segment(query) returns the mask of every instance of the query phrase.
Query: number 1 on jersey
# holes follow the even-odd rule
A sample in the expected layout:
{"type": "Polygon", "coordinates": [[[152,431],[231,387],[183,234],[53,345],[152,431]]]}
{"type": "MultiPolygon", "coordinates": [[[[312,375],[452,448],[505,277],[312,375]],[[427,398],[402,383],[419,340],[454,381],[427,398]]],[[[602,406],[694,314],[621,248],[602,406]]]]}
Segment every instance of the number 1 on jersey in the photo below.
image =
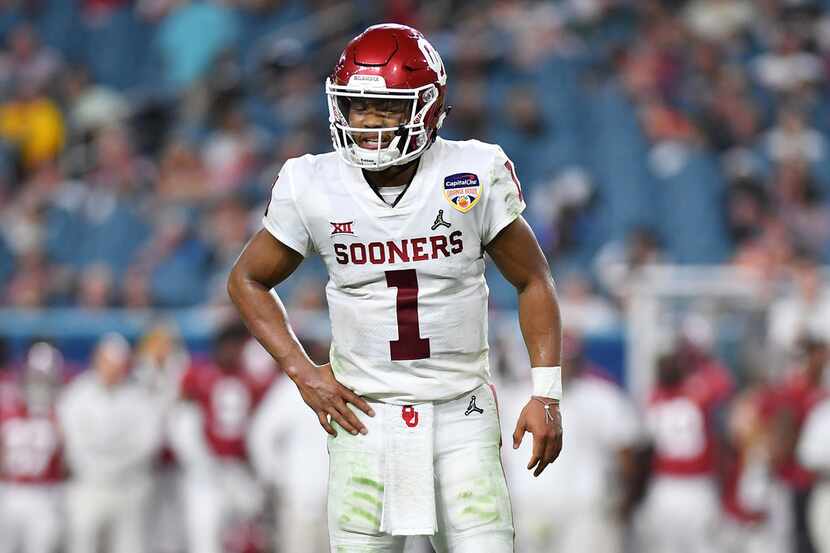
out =
{"type": "Polygon", "coordinates": [[[430,347],[429,340],[420,336],[418,312],[418,283],[416,269],[407,269],[405,270],[394,270],[385,272],[388,287],[397,287],[396,309],[398,332],[398,339],[390,342],[391,359],[397,361],[423,359],[430,357],[430,347]]]}

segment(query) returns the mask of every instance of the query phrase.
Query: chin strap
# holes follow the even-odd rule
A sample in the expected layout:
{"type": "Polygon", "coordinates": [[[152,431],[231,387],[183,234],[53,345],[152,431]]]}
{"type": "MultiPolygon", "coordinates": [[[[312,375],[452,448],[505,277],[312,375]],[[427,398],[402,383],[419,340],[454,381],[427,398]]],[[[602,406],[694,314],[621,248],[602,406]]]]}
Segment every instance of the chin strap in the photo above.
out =
{"type": "Polygon", "coordinates": [[[450,113],[453,107],[454,106],[448,105],[444,111],[443,111],[439,117],[436,127],[436,129],[441,129],[446,118],[450,113]]]}
{"type": "MultiPolygon", "coordinates": [[[[402,136],[399,129],[389,145],[389,146],[380,151],[367,149],[354,144],[351,147],[357,158],[362,161],[381,164],[390,164],[395,165],[395,160],[403,156],[398,147],[402,136]]],[[[363,167],[369,171],[380,171],[386,167],[363,167]]]]}

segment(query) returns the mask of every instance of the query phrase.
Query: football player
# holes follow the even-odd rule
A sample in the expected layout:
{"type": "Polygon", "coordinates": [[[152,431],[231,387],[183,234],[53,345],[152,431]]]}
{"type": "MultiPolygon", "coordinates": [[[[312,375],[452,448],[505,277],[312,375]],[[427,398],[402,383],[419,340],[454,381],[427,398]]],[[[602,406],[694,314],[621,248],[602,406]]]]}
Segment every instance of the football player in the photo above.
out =
{"type": "Polygon", "coordinates": [[[270,389],[253,419],[248,437],[248,442],[252,460],[261,481],[269,483],[273,488],[277,500],[276,511],[276,541],[279,545],[278,552],[307,551],[311,553],[318,553],[327,549],[328,539],[325,514],[326,482],[324,478],[302,477],[297,475],[317,475],[326,473],[325,434],[319,431],[318,423],[298,394],[291,380],[283,376],[270,389]]]}
{"type": "MultiPolygon", "coordinates": [[[[514,512],[522,524],[517,527],[516,549],[522,553],[569,553],[579,551],[601,551],[605,553],[621,553],[623,549],[623,531],[632,510],[641,463],[638,463],[645,439],[639,413],[620,387],[613,383],[602,368],[593,364],[585,355],[581,337],[570,331],[563,338],[563,381],[568,390],[561,407],[569,415],[569,435],[568,446],[554,465],[542,477],[545,484],[541,486],[526,474],[520,460],[508,459],[505,464],[514,494],[514,512]]],[[[521,384],[499,389],[502,405],[509,406],[516,399],[523,402],[526,387],[522,378],[521,384]]]]}
{"type": "Polygon", "coordinates": [[[55,413],[55,402],[63,380],[63,358],[59,351],[45,342],[37,342],[28,350],[21,393],[16,395],[18,401],[10,402],[0,409],[0,514],[0,552],[47,553],[56,551],[61,534],[62,524],[60,508],[62,483],[64,476],[62,453],[62,441],[55,413]]]}
{"type": "Polygon", "coordinates": [[[685,343],[671,353],[665,354],[658,360],[656,384],[646,407],[646,423],[653,445],[652,479],[636,522],[641,551],[666,553],[693,552],[718,552],[717,540],[720,523],[720,505],[716,471],[719,446],[714,424],[717,409],[732,391],[733,383],[727,368],[703,351],[685,343]]]}
{"type": "Polygon", "coordinates": [[[82,373],[67,385],[58,403],[57,411],[64,437],[66,460],[71,476],[66,489],[66,506],[68,537],[66,552],[71,553],[90,553],[101,549],[115,553],[139,553],[147,550],[145,542],[148,504],[152,486],[152,468],[159,451],[162,435],[161,405],[140,385],[131,380],[132,349],[125,338],[117,334],[109,334],[102,337],[95,349],[90,369],[82,373]]]}
{"type": "Polygon", "coordinates": [[[794,551],[811,551],[813,547],[808,527],[808,506],[817,475],[799,462],[797,451],[798,442],[809,414],[828,394],[824,384],[824,371],[830,360],[830,346],[821,335],[810,333],[797,340],[801,361],[789,370],[781,380],[770,387],[762,403],[761,409],[770,433],[770,459],[774,482],[780,486],[789,504],[788,518],[794,551]]]}
{"type": "Polygon", "coordinates": [[[175,327],[164,322],[151,327],[138,344],[136,350],[134,374],[136,381],[143,385],[151,395],[158,399],[164,426],[163,445],[156,465],[148,526],[153,529],[148,550],[157,553],[175,553],[185,549],[184,519],[180,485],[182,473],[181,465],[174,449],[172,431],[182,403],[177,401],[179,392],[179,383],[190,361],[190,357],[175,327]]]}
{"type": "Polygon", "coordinates": [[[512,163],[500,147],[476,141],[447,141],[437,136],[448,110],[446,102],[447,75],[440,55],[420,32],[407,26],[387,24],[370,27],[347,45],[326,84],[334,153],[288,159],[278,176],[263,220],[264,228],[254,236],[237,261],[228,280],[229,293],[251,331],[283,367],[330,436],[329,527],[331,546],[339,552],[368,551],[401,552],[407,535],[428,535],[438,553],[512,552],[514,531],[509,499],[501,462],[498,414],[490,380],[487,337],[487,286],[484,278],[485,252],[518,291],[519,319],[531,361],[534,384],[516,425],[512,445],[518,447],[526,431],[533,433],[533,451],[527,467],[537,476],[559,455],[563,439],[558,404],[561,395],[559,310],[549,266],[522,214],[526,204],[512,163]],[[279,298],[269,292],[311,254],[321,255],[330,276],[326,289],[333,336],[329,364],[313,365],[292,331],[279,298]]]}
{"type": "MultiPolygon", "coordinates": [[[[830,442],[827,438],[827,433],[830,428],[830,397],[827,397],[816,405],[807,418],[798,446],[798,457],[801,464],[819,475],[819,479],[811,494],[808,514],[809,528],[817,553],[830,553],[830,527],[827,523],[830,518],[830,442]]],[[[825,369],[826,378],[830,378],[830,370],[825,369]]]]}
{"type": "Polygon", "coordinates": [[[243,325],[237,322],[224,327],[216,337],[213,357],[209,362],[193,364],[182,377],[181,394],[184,399],[193,402],[199,411],[201,424],[199,440],[204,444],[203,458],[198,462],[185,459],[185,496],[187,536],[190,551],[208,553],[222,553],[226,536],[238,528],[233,523],[245,524],[259,514],[263,498],[249,465],[246,438],[254,412],[271,383],[270,375],[258,379],[243,368],[242,353],[249,334],[243,325]]]}

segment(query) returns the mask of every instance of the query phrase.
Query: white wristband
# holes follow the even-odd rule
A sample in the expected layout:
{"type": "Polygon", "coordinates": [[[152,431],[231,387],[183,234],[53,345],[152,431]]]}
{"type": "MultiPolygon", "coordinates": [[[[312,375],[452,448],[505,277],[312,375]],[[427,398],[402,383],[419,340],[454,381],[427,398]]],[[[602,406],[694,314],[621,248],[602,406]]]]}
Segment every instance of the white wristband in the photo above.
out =
{"type": "Polygon", "coordinates": [[[553,367],[532,367],[531,370],[533,389],[532,395],[535,396],[554,399],[558,401],[562,399],[562,391],[561,366],[555,366],[553,367]]]}

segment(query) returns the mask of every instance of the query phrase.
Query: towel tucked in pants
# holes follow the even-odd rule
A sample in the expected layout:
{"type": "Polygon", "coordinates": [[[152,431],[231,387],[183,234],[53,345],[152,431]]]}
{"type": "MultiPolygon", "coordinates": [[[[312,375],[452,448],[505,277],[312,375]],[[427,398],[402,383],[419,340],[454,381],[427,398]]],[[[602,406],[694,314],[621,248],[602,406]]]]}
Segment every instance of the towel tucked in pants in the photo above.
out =
{"type": "MultiPolygon", "coordinates": [[[[475,390],[456,399],[432,404],[433,479],[436,531],[429,537],[437,553],[513,553],[513,526],[510,504],[500,458],[500,431],[495,397],[489,386],[483,385],[475,390]]],[[[330,466],[328,511],[332,551],[338,553],[368,552],[383,553],[401,553],[407,537],[383,531],[384,509],[390,506],[389,498],[385,496],[390,469],[387,463],[396,461],[387,457],[389,417],[399,418],[406,426],[406,417],[412,425],[420,406],[397,406],[371,403],[377,415],[371,418],[358,411],[358,416],[368,430],[368,434],[353,436],[338,427],[338,437],[329,439],[330,466]]],[[[427,520],[422,512],[415,512],[418,521],[427,520]]],[[[395,525],[406,518],[395,513],[395,525]]],[[[396,497],[391,503],[401,505],[401,497],[396,497]]],[[[417,511],[423,507],[423,502],[418,500],[417,511]]],[[[418,424],[425,424],[418,414],[418,424]]]]}

